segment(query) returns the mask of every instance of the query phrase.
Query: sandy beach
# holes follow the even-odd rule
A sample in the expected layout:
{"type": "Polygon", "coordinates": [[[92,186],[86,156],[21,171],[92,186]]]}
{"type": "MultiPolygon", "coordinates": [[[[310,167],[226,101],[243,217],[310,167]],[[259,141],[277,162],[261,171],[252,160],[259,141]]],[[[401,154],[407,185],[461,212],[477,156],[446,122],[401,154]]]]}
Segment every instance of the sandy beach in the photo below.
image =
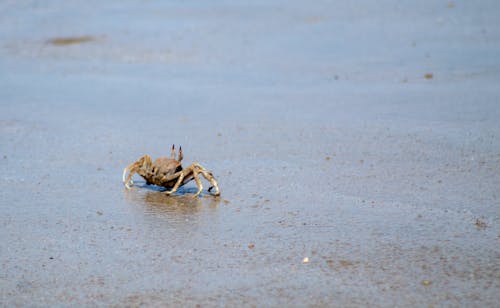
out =
{"type": "Polygon", "coordinates": [[[124,1],[2,1],[0,10],[0,307],[124,306],[339,307],[498,307],[500,296],[500,4],[496,1],[357,1],[351,4],[340,1],[124,1]],[[184,166],[197,161],[211,171],[219,182],[222,196],[214,197],[205,189],[200,198],[192,198],[197,186],[190,182],[172,196],[134,176],[135,185],[128,191],[121,182],[122,169],[146,153],[154,158],[169,155],[172,144],[183,146],[184,166]]]}

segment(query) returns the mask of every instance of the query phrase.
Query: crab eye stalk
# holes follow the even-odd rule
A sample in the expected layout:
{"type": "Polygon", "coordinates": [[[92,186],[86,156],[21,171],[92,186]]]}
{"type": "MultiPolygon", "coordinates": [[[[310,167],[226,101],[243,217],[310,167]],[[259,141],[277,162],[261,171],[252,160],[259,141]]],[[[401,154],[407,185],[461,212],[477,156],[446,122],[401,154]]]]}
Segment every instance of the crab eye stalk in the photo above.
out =
{"type": "Polygon", "coordinates": [[[179,150],[179,152],[178,161],[181,162],[183,158],[183,155],[182,148],[180,145],[179,150]]]}
{"type": "Polygon", "coordinates": [[[175,159],[176,153],[175,146],[173,143],[171,150],[171,158],[175,159]]]}

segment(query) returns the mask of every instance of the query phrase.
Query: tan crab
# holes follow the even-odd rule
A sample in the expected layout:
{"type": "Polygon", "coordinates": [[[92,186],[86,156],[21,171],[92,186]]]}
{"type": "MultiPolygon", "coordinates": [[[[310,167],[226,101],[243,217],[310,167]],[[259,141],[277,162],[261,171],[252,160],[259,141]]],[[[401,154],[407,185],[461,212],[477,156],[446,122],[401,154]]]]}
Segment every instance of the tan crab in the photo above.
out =
{"type": "Polygon", "coordinates": [[[182,147],[179,148],[179,154],[177,159],[175,159],[176,154],[175,145],[173,145],[171,151],[171,158],[163,157],[158,158],[153,162],[149,155],[144,155],[136,161],[125,168],[122,177],[126,188],[130,189],[133,184],[132,176],[136,173],[145,179],[148,185],[152,184],[167,188],[166,194],[170,195],[176,192],[178,188],[194,179],[198,188],[198,192],[193,196],[196,197],[202,192],[203,188],[199,175],[200,174],[213,185],[208,189],[209,193],[212,189],[216,189],[213,195],[217,196],[220,195],[218,184],[211,172],[207,170],[202,166],[195,162],[183,170],[181,163],[183,158],[182,147]]]}

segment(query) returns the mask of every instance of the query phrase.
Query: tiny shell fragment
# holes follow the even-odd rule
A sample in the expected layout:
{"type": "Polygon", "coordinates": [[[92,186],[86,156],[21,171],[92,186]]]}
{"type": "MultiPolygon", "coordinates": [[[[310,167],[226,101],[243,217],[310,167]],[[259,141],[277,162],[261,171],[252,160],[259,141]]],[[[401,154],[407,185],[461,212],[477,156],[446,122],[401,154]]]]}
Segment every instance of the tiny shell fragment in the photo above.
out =
{"type": "Polygon", "coordinates": [[[308,257],[304,257],[302,261],[304,264],[310,263],[309,262],[309,258],[308,257]]]}

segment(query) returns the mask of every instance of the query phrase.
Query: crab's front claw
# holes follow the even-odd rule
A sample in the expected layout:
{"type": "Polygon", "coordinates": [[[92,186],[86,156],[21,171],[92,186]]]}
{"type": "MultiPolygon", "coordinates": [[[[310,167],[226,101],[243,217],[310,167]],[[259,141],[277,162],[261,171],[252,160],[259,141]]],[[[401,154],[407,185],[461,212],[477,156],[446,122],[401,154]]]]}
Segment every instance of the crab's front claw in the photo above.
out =
{"type": "Polygon", "coordinates": [[[128,168],[124,168],[124,170],[122,176],[122,180],[124,184],[127,189],[131,189],[131,187],[132,187],[134,183],[132,179],[131,179],[128,181],[126,181],[127,171],[128,173],[128,168]]]}

